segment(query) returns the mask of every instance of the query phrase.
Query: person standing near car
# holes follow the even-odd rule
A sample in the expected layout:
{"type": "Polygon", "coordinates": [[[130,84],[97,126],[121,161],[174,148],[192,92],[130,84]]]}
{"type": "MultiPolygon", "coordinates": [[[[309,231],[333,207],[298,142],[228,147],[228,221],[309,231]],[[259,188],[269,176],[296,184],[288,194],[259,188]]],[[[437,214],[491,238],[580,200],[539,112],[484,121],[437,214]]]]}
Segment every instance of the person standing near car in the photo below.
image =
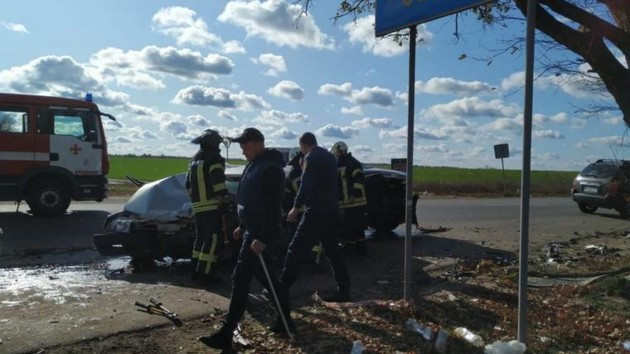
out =
{"type": "MultiPolygon", "coordinates": [[[[306,132],[299,139],[300,148],[304,156],[303,169],[301,183],[292,208],[289,212],[287,218],[288,222],[296,222],[300,208],[305,208],[286,254],[280,281],[284,295],[287,299],[290,288],[297,278],[300,263],[305,257],[310,247],[319,240],[332,267],[337,285],[337,292],[332,296],[324,299],[325,301],[344,302],[350,301],[350,281],[345,262],[341,255],[337,239],[337,224],[339,219],[337,177],[337,168],[334,156],[325,149],[317,146],[317,140],[313,133],[306,132]]],[[[280,331],[281,326],[276,326],[276,332],[280,331]]]]}
{"type": "Polygon", "coordinates": [[[205,284],[220,283],[221,279],[216,273],[217,256],[223,244],[221,236],[222,227],[220,209],[224,198],[227,194],[225,172],[225,160],[220,154],[219,145],[223,140],[217,131],[208,128],[199,136],[191,141],[195,144],[199,144],[200,148],[193,158],[189,165],[186,181],[186,188],[191,199],[196,231],[196,237],[193,245],[192,256],[192,263],[193,269],[192,280],[205,284]]]}
{"type": "MultiPolygon", "coordinates": [[[[213,348],[227,350],[231,348],[233,332],[244,313],[247,303],[251,280],[254,276],[271,294],[272,291],[265,275],[258,255],[262,255],[267,268],[271,273],[269,249],[274,242],[280,239],[281,229],[282,202],[285,178],[283,168],[284,161],[281,153],[276,150],[265,148],[263,134],[255,128],[246,128],[239,137],[232,139],[233,142],[238,142],[248,162],[241,177],[237,193],[237,207],[240,224],[233,234],[235,239],[244,239],[232,277],[232,291],[229,309],[222,326],[218,331],[209,336],[199,337],[200,341],[213,348]]],[[[270,273],[271,280],[275,289],[279,290],[278,283],[275,277],[270,273]]],[[[281,304],[285,304],[287,299],[281,298],[281,304]]]]}
{"type": "Polygon", "coordinates": [[[365,230],[367,226],[366,209],[367,203],[364,185],[364,179],[363,166],[348,150],[348,146],[342,141],[337,141],[330,149],[331,153],[336,157],[337,161],[339,197],[339,207],[342,213],[343,221],[342,235],[348,243],[355,243],[359,253],[365,253],[366,249],[365,236],[365,230]]]}

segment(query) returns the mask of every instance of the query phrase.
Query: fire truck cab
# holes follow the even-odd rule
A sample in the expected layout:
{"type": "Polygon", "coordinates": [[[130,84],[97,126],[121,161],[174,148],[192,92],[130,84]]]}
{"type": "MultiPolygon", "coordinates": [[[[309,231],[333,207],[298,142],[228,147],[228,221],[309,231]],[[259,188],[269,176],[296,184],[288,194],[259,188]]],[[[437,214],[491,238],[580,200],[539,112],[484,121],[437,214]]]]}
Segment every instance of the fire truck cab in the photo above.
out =
{"type": "Polygon", "coordinates": [[[100,112],[96,104],[91,101],[91,95],[87,93],[85,101],[74,99],[29,95],[0,93],[0,201],[26,201],[35,216],[51,216],[65,214],[71,200],[92,200],[100,202],[106,197],[109,162],[105,137],[101,116],[111,116],[100,112]]]}

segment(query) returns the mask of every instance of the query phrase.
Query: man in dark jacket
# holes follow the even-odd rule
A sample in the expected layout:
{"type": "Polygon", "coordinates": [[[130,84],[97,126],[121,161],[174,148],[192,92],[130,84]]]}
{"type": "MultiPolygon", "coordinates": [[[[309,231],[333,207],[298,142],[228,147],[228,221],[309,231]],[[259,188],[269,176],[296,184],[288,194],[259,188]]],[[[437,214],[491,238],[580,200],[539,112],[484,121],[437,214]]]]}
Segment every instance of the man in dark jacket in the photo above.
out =
{"type": "MultiPolygon", "coordinates": [[[[246,128],[240,136],[231,140],[239,143],[248,162],[241,177],[237,193],[238,213],[240,224],[233,234],[235,239],[243,238],[243,242],[232,277],[233,285],[228,313],[221,328],[211,336],[204,336],[199,338],[204,344],[217,349],[230,349],[234,330],[242,317],[246,307],[251,279],[255,277],[271,294],[272,291],[264,273],[258,255],[262,254],[267,267],[271,271],[269,264],[270,257],[268,253],[269,247],[281,236],[281,213],[284,184],[283,158],[281,153],[276,150],[265,148],[263,134],[255,128],[246,128]]],[[[274,288],[278,289],[276,277],[271,276],[274,288]]]]}
{"type": "MultiPolygon", "coordinates": [[[[344,260],[341,255],[337,239],[337,226],[339,214],[338,205],[337,170],[335,157],[324,149],[317,146],[316,137],[312,133],[308,132],[302,135],[299,140],[301,152],[305,154],[301,184],[292,208],[288,214],[287,220],[295,223],[300,208],[305,208],[286,255],[280,281],[287,298],[290,287],[296,280],[301,260],[305,257],[311,246],[319,240],[333,269],[338,288],[336,294],[331,297],[325,299],[326,301],[345,302],[350,301],[350,281],[344,260]]],[[[279,333],[282,327],[276,325],[275,331],[279,333]]]]}
{"type": "Polygon", "coordinates": [[[365,230],[367,226],[366,209],[367,203],[364,185],[364,178],[363,167],[359,161],[348,151],[348,146],[343,141],[339,141],[332,145],[330,152],[337,158],[339,198],[339,207],[341,211],[343,220],[342,235],[346,242],[356,244],[359,253],[365,253],[366,249],[365,236],[365,230]]]}
{"type": "Polygon", "coordinates": [[[216,130],[207,129],[191,143],[199,144],[200,148],[190,162],[186,181],[186,188],[191,199],[196,229],[196,236],[193,247],[192,254],[193,272],[192,279],[205,284],[216,283],[222,279],[216,274],[214,264],[217,262],[219,251],[223,243],[222,237],[220,237],[222,228],[220,211],[219,210],[222,202],[227,193],[225,181],[225,161],[220,154],[219,146],[223,139],[216,130]]]}

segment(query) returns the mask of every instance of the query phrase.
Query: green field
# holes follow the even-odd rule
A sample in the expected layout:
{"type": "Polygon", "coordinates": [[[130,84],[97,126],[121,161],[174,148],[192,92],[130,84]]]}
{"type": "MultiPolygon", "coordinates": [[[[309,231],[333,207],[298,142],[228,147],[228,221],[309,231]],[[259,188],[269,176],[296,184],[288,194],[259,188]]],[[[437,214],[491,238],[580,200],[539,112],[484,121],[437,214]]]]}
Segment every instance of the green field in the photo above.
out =
{"type": "MultiPolygon", "coordinates": [[[[414,189],[420,192],[426,191],[430,193],[458,195],[483,195],[504,194],[502,171],[498,169],[471,169],[463,168],[414,166],[414,189]]],[[[128,175],[143,181],[152,181],[186,171],[189,158],[157,157],[144,157],[110,156],[110,169],[109,178],[118,179],[124,179],[128,175]]],[[[533,194],[542,195],[568,195],[574,178],[578,172],[552,171],[532,171],[531,189],[533,194]]],[[[519,170],[505,170],[506,184],[506,195],[519,195],[521,174],[519,170]]],[[[231,164],[243,164],[244,160],[233,160],[231,164]]],[[[387,168],[387,164],[377,166],[387,168]]]]}

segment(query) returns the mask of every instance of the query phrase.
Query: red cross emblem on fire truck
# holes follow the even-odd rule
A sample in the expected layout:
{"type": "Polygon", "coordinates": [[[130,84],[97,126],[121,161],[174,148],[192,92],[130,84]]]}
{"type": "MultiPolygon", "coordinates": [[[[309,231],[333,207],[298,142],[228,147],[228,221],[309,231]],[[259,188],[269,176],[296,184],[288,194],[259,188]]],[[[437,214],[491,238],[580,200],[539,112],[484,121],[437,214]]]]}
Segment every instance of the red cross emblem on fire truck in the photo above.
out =
{"type": "Polygon", "coordinates": [[[76,144],[75,144],[70,147],[70,151],[75,155],[77,155],[82,149],[76,144]]]}

